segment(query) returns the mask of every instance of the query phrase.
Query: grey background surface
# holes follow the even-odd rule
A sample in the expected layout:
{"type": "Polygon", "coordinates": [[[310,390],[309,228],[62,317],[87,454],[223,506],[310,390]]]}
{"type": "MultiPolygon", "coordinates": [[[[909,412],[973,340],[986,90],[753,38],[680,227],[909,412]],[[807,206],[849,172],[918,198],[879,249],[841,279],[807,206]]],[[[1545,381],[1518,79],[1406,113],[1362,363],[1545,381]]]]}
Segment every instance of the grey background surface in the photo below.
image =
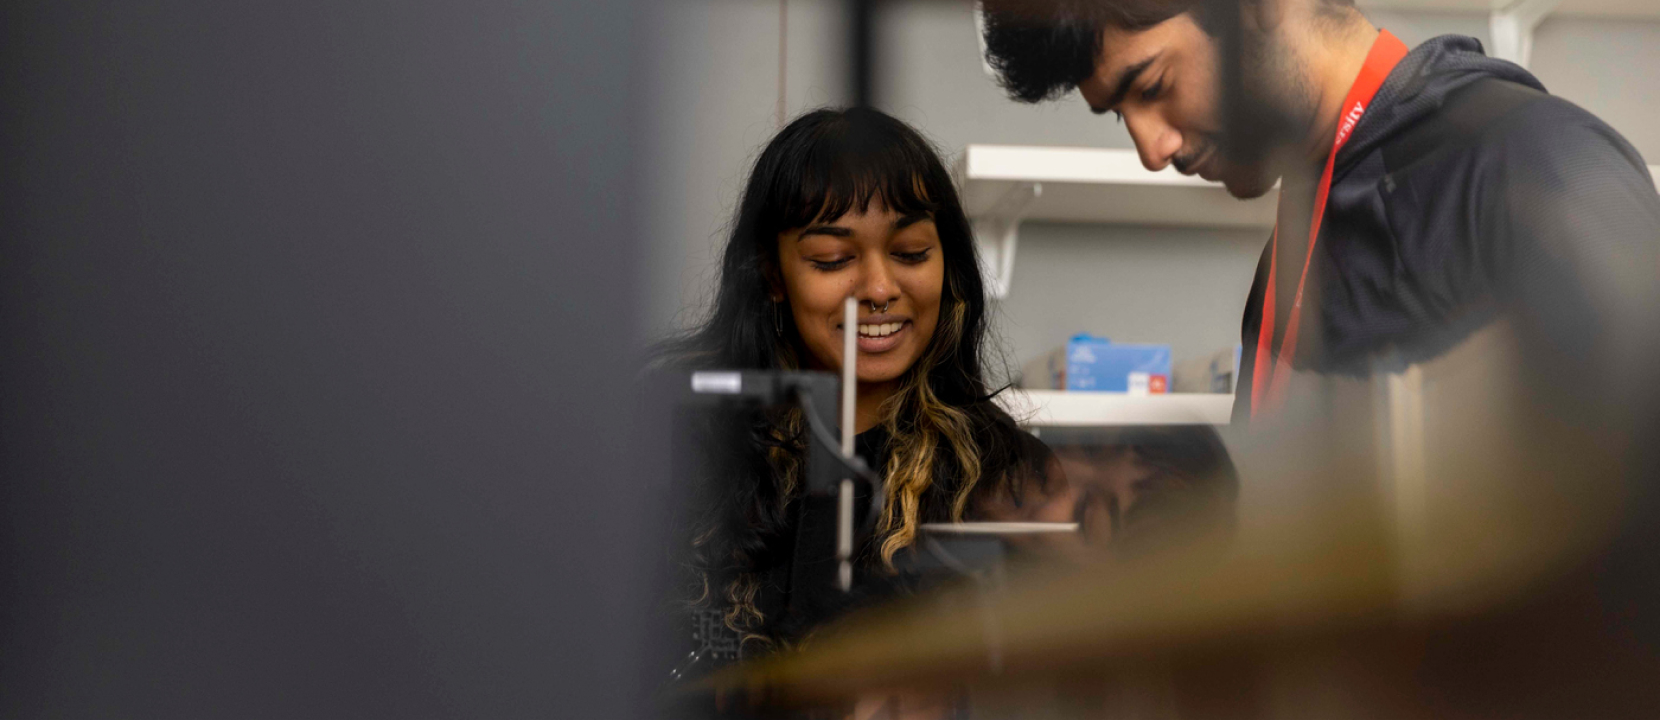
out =
{"type": "Polygon", "coordinates": [[[6,3],[0,13],[0,329],[0,718],[634,717],[643,714],[640,657],[655,513],[626,461],[657,447],[631,435],[628,354],[640,338],[635,168],[640,3],[220,2],[120,3],[56,0],[6,3]]]}

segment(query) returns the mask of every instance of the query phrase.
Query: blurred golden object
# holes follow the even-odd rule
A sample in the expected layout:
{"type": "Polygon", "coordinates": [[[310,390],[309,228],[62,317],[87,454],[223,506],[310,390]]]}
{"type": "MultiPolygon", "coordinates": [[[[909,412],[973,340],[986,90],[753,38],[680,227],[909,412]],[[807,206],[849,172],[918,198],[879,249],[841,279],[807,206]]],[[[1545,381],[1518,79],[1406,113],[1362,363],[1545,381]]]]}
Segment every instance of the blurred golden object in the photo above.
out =
{"type": "Polygon", "coordinates": [[[1155,557],[1032,569],[994,590],[971,584],[874,611],[823,631],[801,650],[728,669],[710,682],[762,705],[838,703],[885,693],[958,689],[972,700],[973,717],[1493,717],[1646,716],[1660,708],[1660,661],[1612,627],[1620,621],[1599,588],[1595,564],[1622,527],[1629,438],[1564,413],[1550,394],[1535,392],[1509,326],[1494,325],[1434,362],[1364,380],[1299,375],[1280,421],[1253,425],[1249,442],[1235,443],[1246,495],[1239,533],[1223,554],[1203,538],[1155,557]]]}

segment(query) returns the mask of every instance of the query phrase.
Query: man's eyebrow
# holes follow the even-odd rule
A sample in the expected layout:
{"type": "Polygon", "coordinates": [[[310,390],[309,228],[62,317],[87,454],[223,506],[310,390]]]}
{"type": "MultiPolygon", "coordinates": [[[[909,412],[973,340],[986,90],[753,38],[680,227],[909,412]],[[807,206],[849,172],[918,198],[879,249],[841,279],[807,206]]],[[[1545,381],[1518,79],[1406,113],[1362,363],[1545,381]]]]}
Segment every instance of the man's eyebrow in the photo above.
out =
{"type": "Polygon", "coordinates": [[[932,214],[925,212],[915,212],[903,216],[895,220],[893,226],[895,230],[900,230],[921,221],[932,219],[932,214]]]}
{"type": "Polygon", "coordinates": [[[1128,67],[1121,72],[1118,80],[1111,84],[1113,88],[1104,106],[1099,107],[1091,106],[1091,111],[1096,114],[1105,114],[1114,110],[1123,100],[1131,87],[1143,72],[1160,56],[1156,53],[1128,67]]]}
{"type": "Polygon", "coordinates": [[[823,235],[837,237],[851,237],[852,231],[848,228],[824,224],[809,226],[803,229],[798,237],[798,240],[803,239],[810,235],[823,235]]]}

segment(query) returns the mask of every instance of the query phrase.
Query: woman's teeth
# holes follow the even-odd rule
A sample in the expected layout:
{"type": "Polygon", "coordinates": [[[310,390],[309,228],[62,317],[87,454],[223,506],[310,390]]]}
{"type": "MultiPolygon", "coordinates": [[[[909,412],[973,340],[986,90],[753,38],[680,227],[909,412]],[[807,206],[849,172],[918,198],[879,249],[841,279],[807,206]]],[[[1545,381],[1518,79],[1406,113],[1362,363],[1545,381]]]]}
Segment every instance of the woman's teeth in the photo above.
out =
{"type": "Polygon", "coordinates": [[[903,325],[903,323],[887,323],[883,324],[866,324],[858,326],[859,335],[865,337],[883,337],[891,334],[899,330],[903,325]]]}

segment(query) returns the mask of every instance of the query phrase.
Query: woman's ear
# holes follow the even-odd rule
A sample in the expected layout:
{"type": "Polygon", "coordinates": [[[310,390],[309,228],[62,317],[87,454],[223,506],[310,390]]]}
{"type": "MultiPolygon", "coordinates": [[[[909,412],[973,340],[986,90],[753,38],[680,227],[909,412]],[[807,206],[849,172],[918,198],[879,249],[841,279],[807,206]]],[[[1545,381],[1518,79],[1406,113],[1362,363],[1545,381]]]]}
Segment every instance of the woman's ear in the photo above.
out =
{"type": "Polygon", "coordinates": [[[769,299],[775,303],[782,303],[785,299],[786,295],[780,271],[775,264],[769,264],[764,271],[764,275],[769,299]]]}

